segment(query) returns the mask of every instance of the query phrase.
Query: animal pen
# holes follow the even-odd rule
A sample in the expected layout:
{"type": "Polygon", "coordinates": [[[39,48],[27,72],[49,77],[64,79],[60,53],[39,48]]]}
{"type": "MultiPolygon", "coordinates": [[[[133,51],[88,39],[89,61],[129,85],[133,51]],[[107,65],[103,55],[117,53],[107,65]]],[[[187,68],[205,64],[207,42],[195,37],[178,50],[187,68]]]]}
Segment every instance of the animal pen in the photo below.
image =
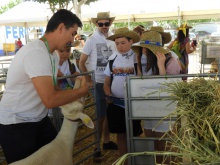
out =
{"type": "MultiPolygon", "coordinates": [[[[177,75],[155,76],[146,76],[140,77],[132,76],[128,76],[124,87],[125,95],[126,120],[127,132],[127,138],[128,154],[126,154],[113,164],[115,165],[119,165],[123,164],[123,159],[128,159],[129,165],[155,165],[155,159],[156,155],[162,155],[163,153],[167,154],[168,158],[172,156],[173,152],[158,152],[154,150],[154,141],[161,140],[170,141],[169,137],[158,138],[152,137],[137,137],[133,136],[132,120],[152,120],[157,119],[165,121],[174,122],[177,118],[179,116],[174,114],[170,115],[174,110],[178,104],[178,102],[171,99],[171,95],[170,91],[164,89],[168,87],[163,84],[181,82],[185,84],[189,84],[182,81],[182,77],[188,77],[189,81],[195,78],[200,78],[209,79],[213,80],[214,78],[218,80],[217,83],[219,83],[219,75],[215,74],[190,74],[186,75],[177,75]]],[[[193,159],[188,155],[183,153],[180,164],[193,164],[193,159]]],[[[181,127],[188,124],[188,120],[181,116],[181,127]]],[[[186,140],[186,145],[194,145],[188,143],[186,140]]],[[[220,157],[216,159],[220,161],[220,157]]],[[[177,154],[174,154],[174,158],[177,154]]],[[[218,144],[216,144],[218,149],[218,144]]],[[[203,93],[206,91],[202,91],[203,93]]],[[[171,130],[171,123],[170,128],[171,130]]]]}
{"type": "MultiPolygon", "coordinates": [[[[218,79],[220,75],[214,74],[190,74],[186,75],[177,75],[155,76],[149,76],[137,77],[133,76],[127,77],[124,88],[125,96],[126,121],[127,131],[128,161],[129,165],[154,165],[155,161],[154,157],[155,155],[153,142],[159,138],[134,137],[132,133],[132,120],[145,120],[162,119],[166,116],[170,114],[176,107],[177,103],[169,100],[170,95],[166,92],[157,92],[164,88],[163,83],[170,83],[178,81],[182,81],[181,78],[183,77],[187,77],[190,79],[197,77],[202,77],[207,78],[214,77],[218,79]],[[143,153],[137,156],[132,156],[136,153],[143,153]]],[[[98,134],[98,128],[92,132],[88,132],[85,136],[77,138],[75,141],[75,145],[79,143],[83,143],[86,138],[91,138],[95,135],[97,136],[97,140],[95,140],[83,147],[73,151],[73,157],[75,157],[86,151],[89,148],[96,144],[99,144],[98,150],[95,152],[90,152],[89,154],[85,155],[79,160],[77,162],[73,162],[73,164],[80,164],[84,162],[88,159],[92,157],[96,152],[100,151],[100,140],[98,134]]],[[[59,131],[62,124],[62,115],[58,109],[54,107],[53,112],[53,116],[52,120],[57,130],[59,131]]],[[[94,121],[98,119],[96,113],[96,99],[92,94],[87,97],[88,101],[84,108],[86,113],[88,108],[95,106],[93,119],[94,121]]],[[[166,118],[167,121],[171,120],[175,121],[178,117],[174,115],[170,118],[166,118]]],[[[188,157],[183,157],[183,163],[185,160],[186,164],[192,160],[188,157]]],[[[87,72],[79,75],[91,74],[94,82],[94,72],[87,72]]],[[[5,83],[6,74],[4,73],[5,76],[0,81],[0,83],[5,83]]],[[[95,85],[90,89],[90,93],[95,92],[95,85]]],[[[60,79],[75,77],[73,75],[59,78],[60,79]]],[[[161,140],[169,141],[169,138],[164,138],[161,140]]],[[[83,123],[78,126],[82,127],[83,123]]],[[[120,165],[116,162],[115,164],[120,165]]]]}
{"type": "MultiPolygon", "coordinates": [[[[81,154],[87,150],[87,149],[96,145],[98,146],[98,149],[95,151],[87,155],[86,155],[76,162],[72,163],[75,165],[77,165],[92,157],[93,157],[94,154],[100,151],[100,144],[99,131],[99,127],[97,126],[93,131],[89,132],[85,135],[82,137],[77,138],[74,143],[74,145],[78,144],[79,143],[83,143],[87,138],[91,138],[91,140],[94,136],[94,135],[98,138],[85,146],[83,146],[76,151],[74,149],[73,153],[73,157],[77,156],[81,154]]],[[[93,87],[88,91],[90,91],[90,95],[88,95],[85,99],[86,104],[84,107],[84,113],[87,113],[88,108],[91,108],[93,105],[94,107],[94,114],[89,114],[93,116],[93,121],[97,121],[98,119],[98,117],[96,111],[96,104],[97,104],[95,96],[96,88],[96,87],[93,83],[93,87]]],[[[52,120],[54,125],[58,132],[60,130],[62,123],[63,116],[61,113],[61,112],[60,108],[57,107],[52,109],[52,120]]],[[[76,76],[87,75],[90,74],[92,78],[93,82],[95,82],[94,72],[92,71],[90,72],[82,73],[78,75],[76,76]]],[[[70,78],[77,77],[73,75],[69,75],[71,76],[66,76],[58,78],[58,80],[68,78],[70,78]]],[[[81,121],[79,127],[79,128],[83,126],[84,125],[81,121]]]]}

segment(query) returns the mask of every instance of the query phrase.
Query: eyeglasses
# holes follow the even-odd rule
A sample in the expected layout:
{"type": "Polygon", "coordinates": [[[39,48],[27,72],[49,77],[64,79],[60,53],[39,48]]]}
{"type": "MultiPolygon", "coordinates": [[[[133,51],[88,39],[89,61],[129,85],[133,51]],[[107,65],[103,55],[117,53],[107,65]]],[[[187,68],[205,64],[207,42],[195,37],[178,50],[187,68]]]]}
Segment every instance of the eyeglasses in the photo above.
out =
{"type": "Polygon", "coordinates": [[[110,26],[110,22],[100,23],[97,22],[97,23],[99,27],[103,27],[104,24],[106,28],[107,27],[110,26]]]}

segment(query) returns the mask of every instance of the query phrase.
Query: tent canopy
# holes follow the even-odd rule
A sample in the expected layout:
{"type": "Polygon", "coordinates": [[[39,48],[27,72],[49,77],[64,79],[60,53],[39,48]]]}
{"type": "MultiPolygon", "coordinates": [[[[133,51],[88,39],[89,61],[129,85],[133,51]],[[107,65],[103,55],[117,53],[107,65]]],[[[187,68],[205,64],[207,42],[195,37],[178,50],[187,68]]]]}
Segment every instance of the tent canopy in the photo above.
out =
{"type": "MultiPolygon", "coordinates": [[[[126,21],[134,22],[132,21],[139,22],[149,21],[164,20],[173,20],[177,19],[188,20],[201,19],[216,18],[220,18],[220,8],[218,9],[212,8],[218,6],[218,0],[209,0],[209,3],[204,3],[208,1],[202,0],[196,0],[188,2],[190,0],[185,0],[183,4],[179,3],[175,0],[172,0],[160,1],[160,5],[155,4],[151,1],[145,5],[139,5],[142,4],[146,4],[146,0],[136,0],[135,2],[132,0],[126,0],[126,7],[121,7],[124,5],[124,1],[112,0],[111,1],[105,0],[99,0],[99,1],[92,3],[88,6],[89,5],[82,5],[82,21],[85,25],[91,23],[91,18],[97,16],[97,12],[103,11],[107,11],[112,10],[110,12],[111,16],[116,16],[115,22],[128,22],[126,21]],[[191,5],[187,9],[192,9],[187,11],[185,5],[190,3],[191,5]],[[180,11],[178,12],[177,8],[178,4],[180,6],[180,11]],[[206,5],[202,7],[201,4],[205,4],[206,5]],[[171,3],[173,1],[176,3],[171,3]],[[164,8],[165,4],[167,6],[164,8]],[[112,7],[108,5],[114,6],[112,7]]],[[[31,1],[25,1],[6,12],[0,15],[0,26],[13,26],[28,27],[32,27],[36,26],[41,27],[45,26],[52,15],[49,5],[31,1]]]]}
{"type": "MultiPolygon", "coordinates": [[[[122,22],[127,22],[130,18],[130,22],[144,22],[148,21],[165,20],[175,20],[179,19],[184,20],[188,20],[205,19],[216,18],[220,18],[220,9],[216,9],[212,10],[202,10],[184,11],[180,11],[179,15],[178,16],[178,12],[173,12],[155,13],[151,13],[137,14],[133,14],[117,15],[114,21],[115,23],[122,22]]],[[[83,23],[87,24],[91,23],[91,18],[82,18],[83,23]]]]}
{"type": "Polygon", "coordinates": [[[45,26],[50,17],[51,17],[52,13],[46,4],[41,4],[37,2],[33,2],[25,1],[27,2],[23,2],[18,5],[14,7],[8,11],[0,15],[0,25],[4,26],[15,26],[26,27],[41,26],[45,26]]]}

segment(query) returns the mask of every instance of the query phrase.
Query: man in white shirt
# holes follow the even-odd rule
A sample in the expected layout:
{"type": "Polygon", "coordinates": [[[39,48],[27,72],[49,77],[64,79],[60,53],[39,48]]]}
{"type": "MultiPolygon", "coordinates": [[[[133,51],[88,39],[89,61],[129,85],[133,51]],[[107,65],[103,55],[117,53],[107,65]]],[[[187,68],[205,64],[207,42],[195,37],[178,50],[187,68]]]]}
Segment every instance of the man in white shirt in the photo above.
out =
{"type": "Polygon", "coordinates": [[[70,11],[65,9],[61,9],[52,16],[47,25],[46,31],[43,37],[25,45],[19,50],[10,65],[7,76],[6,85],[7,86],[0,103],[0,141],[8,164],[25,158],[53,140],[56,136],[57,132],[47,115],[48,109],[64,105],[78,99],[87,94],[89,88],[86,81],[85,77],[81,77],[81,88],[76,89],[61,91],[56,90],[57,82],[56,78],[57,76],[59,58],[55,50],[65,50],[68,43],[72,43],[79,27],[82,27],[82,23],[78,17],[70,11]]]}
{"type": "MultiPolygon", "coordinates": [[[[103,88],[105,76],[104,73],[105,68],[108,62],[108,60],[103,58],[108,58],[105,54],[111,55],[113,50],[115,50],[115,44],[113,41],[107,40],[106,41],[106,37],[110,36],[111,34],[109,31],[111,25],[115,18],[116,17],[110,17],[109,13],[107,12],[100,12],[97,14],[97,18],[92,18],[91,21],[95,24],[97,28],[95,32],[87,39],[83,48],[79,63],[80,71],[85,72],[94,70],[95,76],[95,82],[92,82],[91,77],[87,76],[87,82],[92,83],[90,84],[95,83],[96,87],[96,98],[97,104],[96,102],[98,121],[96,125],[98,124],[99,128],[99,135],[101,139],[102,132],[104,132],[103,147],[103,149],[107,149],[116,150],[118,149],[117,145],[114,142],[110,141],[110,134],[108,128],[106,116],[106,102],[104,94],[104,90],[103,88]],[[103,47],[106,47],[105,52],[106,51],[104,55],[103,52],[103,47]]],[[[94,161],[101,161],[101,153],[99,150],[94,156],[94,161]]]]}

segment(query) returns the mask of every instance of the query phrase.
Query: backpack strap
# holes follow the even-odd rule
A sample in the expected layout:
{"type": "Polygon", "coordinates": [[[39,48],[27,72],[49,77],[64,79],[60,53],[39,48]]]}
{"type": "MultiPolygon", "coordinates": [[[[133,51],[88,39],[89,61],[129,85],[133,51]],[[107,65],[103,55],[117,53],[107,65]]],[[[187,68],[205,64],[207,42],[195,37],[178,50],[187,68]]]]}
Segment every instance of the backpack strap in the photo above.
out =
{"type": "Polygon", "coordinates": [[[110,75],[111,73],[110,78],[111,82],[110,83],[110,87],[112,85],[113,77],[113,68],[112,70],[113,63],[117,56],[117,54],[114,59],[110,60],[109,59],[109,63],[110,75]]]}
{"type": "Polygon", "coordinates": [[[70,59],[68,59],[69,67],[71,74],[73,74],[77,71],[76,70],[75,64],[70,62],[70,59]]]}

